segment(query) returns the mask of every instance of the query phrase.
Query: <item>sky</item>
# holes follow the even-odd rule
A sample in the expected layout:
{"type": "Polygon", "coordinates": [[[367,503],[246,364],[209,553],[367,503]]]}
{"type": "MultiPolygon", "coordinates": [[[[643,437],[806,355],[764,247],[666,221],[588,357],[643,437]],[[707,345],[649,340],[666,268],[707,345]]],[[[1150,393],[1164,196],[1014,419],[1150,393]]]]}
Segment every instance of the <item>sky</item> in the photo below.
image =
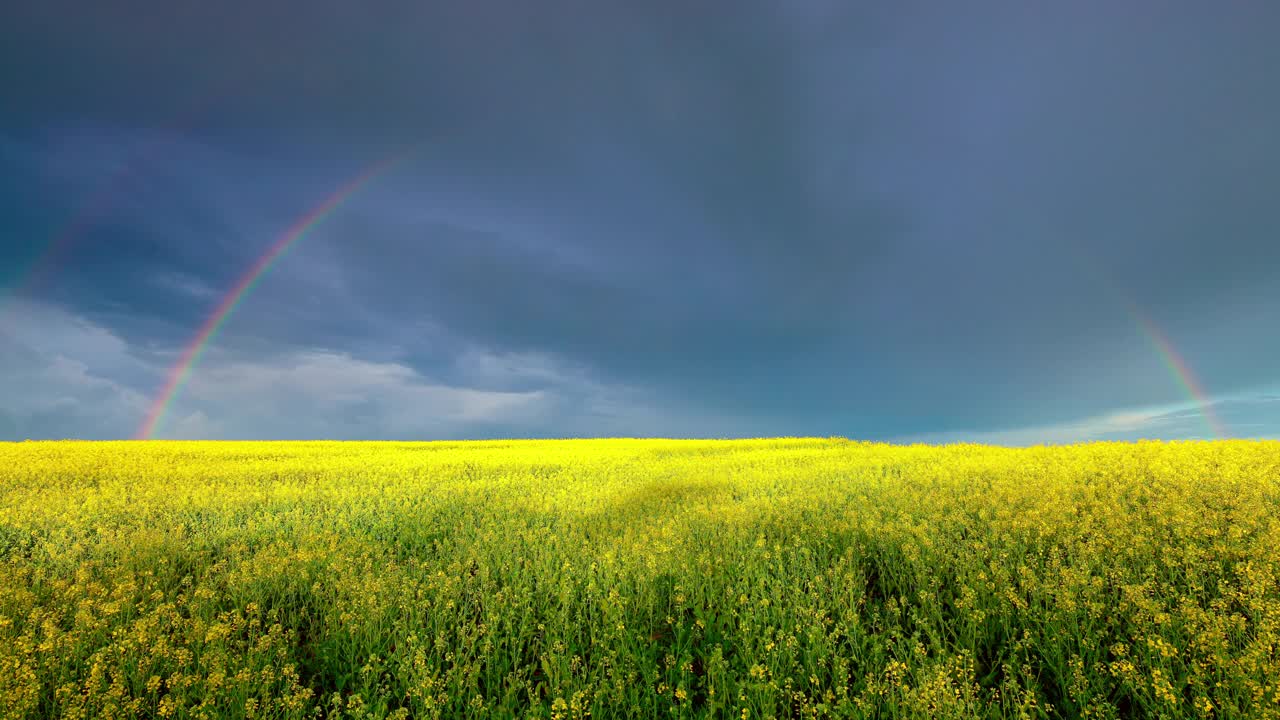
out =
{"type": "Polygon", "coordinates": [[[1280,44],[1280,4],[1079,0],[1059,3],[566,1],[374,2],[177,2],[43,0],[0,10],[0,438],[391,439],[605,436],[837,436],[891,442],[1067,443],[1098,439],[1280,437],[1280,44]]]}

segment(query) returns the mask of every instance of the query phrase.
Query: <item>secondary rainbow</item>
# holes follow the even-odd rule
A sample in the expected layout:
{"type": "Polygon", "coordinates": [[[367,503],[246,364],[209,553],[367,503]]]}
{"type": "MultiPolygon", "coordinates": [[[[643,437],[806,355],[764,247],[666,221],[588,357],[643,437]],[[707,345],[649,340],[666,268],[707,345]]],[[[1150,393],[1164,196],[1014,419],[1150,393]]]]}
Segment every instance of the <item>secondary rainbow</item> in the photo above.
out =
{"type": "Polygon", "coordinates": [[[163,388],[150,407],[145,419],[135,435],[135,439],[150,439],[166,414],[175,396],[188,379],[191,371],[211,341],[253,287],[294,244],[323,221],[363,187],[410,156],[413,149],[389,157],[369,167],[343,185],[286,230],[253,264],[234,286],[229,290],[186,347],[170,371],[163,388]]]}
{"type": "Polygon", "coordinates": [[[184,130],[192,125],[193,121],[225,94],[225,88],[220,83],[193,99],[166,121],[157,126],[164,132],[160,139],[135,146],[134,151],[125,155],[120,165],[93,188],[76,207],[71,217],[49,240],[45,246],[18,275],[12,287],[0,293],[0,325],[4,325],[18,297],[37,293],[64,263],[72,248],[98,223],[108,216],[128,189],[129,180],[142,177],[142,172],[155,165],[156,159],[165,151],[178,144],[184,136],[184,130]]]}
{"type": "Polygon", "coordinates": [[[63,264],[71,248],[116,205],[126,186],[126,181],[136,174],[147,157],[140,154],[120,167],[90,193],[67,223],[59,230],[19,276],[14,285],[0,297],[0,325],[5,324],[16,300],[22,296],[37,293],[63,264]]]}

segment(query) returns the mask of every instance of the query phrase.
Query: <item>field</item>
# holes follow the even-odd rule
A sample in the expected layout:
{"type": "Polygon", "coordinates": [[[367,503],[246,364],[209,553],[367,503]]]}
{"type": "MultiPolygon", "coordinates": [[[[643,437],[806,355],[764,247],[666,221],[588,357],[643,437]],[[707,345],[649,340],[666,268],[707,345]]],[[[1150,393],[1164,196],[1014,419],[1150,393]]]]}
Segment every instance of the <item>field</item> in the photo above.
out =
{"type": "Polygon", "coordinates": [[[995,717],[1280,718],[1280,442],[1096,444],[1015,450],[972,445],[903,447],[818,438],[749,441],[610,440],[459,443],[0,443],[0,716],[89,718],[516,717],[572,718],[995,717]]]}

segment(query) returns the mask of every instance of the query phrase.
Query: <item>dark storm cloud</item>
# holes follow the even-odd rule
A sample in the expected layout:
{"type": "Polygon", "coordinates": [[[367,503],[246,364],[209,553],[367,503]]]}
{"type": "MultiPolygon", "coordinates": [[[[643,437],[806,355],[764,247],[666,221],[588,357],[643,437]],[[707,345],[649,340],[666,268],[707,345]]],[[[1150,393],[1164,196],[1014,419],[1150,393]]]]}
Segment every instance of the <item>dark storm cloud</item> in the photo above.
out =
{"type": "MultiPolygon", "coordinates": [[[[95,223],[45,296],[107,325],[134,344],[176,346],[281,231],[372,159],[411,144],[422,148],[411,162],[365,189],[279,263],[226,330],[223,342],[248,357],[311,348],[408,363],[439,380],[465,379],[465,349],[554,356],[598,382],[637,389],[644,399],[777,432],[881,436],[1043,426],[1187,398],[1125,304],[1142,306],[1215,393],[1276,383],[1280,311],[1280,139],[1280,96],[1270,74],[1280,63],[1274,7],[1070,3],[1051,8],[999,3],[848,9],[833,3],[308,3],[120,3],[87,5],[55,1],[5,9],[0,75],[15,98],[1,120],[7,169],[27,168],[3,204],[7,226],[50,231],[118,158],[121,142],[173,141],[164,152],[143,153],[123,202],[95,223]]],[[[26,236],[5,246],[6,257],[31,258],[40,244],[26,236]]]]}

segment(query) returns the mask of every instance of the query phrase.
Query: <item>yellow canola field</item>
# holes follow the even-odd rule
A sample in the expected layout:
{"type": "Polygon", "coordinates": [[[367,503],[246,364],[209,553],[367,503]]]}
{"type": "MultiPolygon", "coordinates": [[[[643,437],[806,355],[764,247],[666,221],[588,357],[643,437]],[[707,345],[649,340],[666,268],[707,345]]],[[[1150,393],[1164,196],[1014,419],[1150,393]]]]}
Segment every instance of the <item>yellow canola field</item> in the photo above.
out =
{"type": "Polygon", "coordinates": [[[786,438],[742,441],[607,440],[446,443],[343,443],[55,442],[0,444],[0,718],[454,718],[458,717],[647,718],[919,717],[1280,718],[1280,442],[1100,443],[1058,448],[932,447],[786,438]]]}

